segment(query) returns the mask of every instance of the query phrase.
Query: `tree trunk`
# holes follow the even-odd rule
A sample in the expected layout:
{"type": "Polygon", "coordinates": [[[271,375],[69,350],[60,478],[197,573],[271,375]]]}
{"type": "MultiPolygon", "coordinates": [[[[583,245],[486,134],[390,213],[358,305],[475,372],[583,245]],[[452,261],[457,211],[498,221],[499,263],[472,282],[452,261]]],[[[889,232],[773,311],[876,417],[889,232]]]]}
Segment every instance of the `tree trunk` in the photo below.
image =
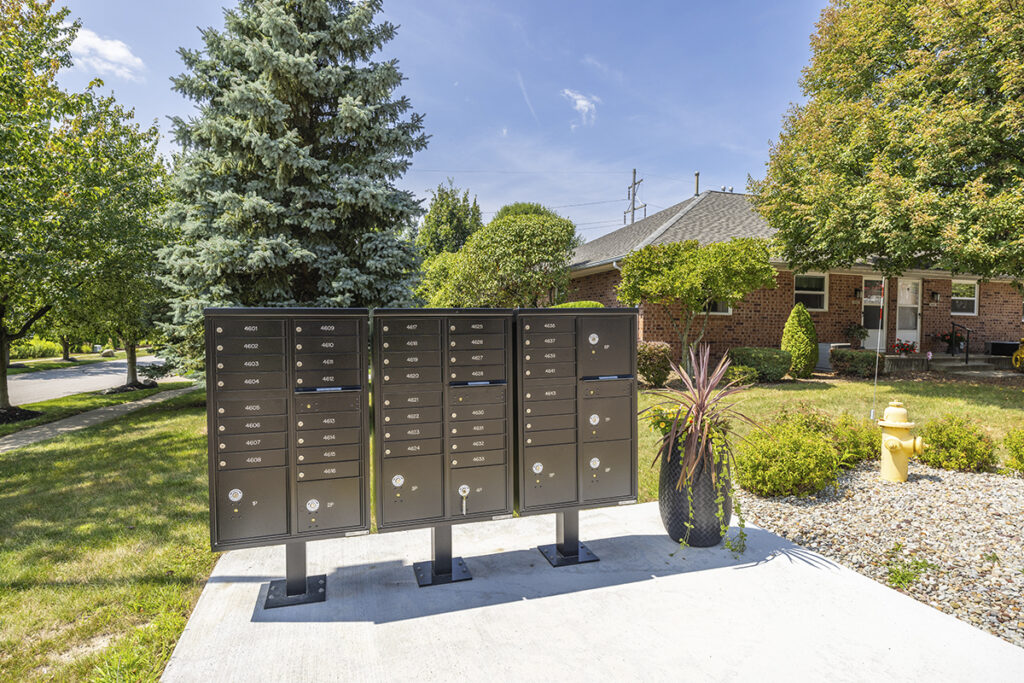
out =
{"type": "Polygon", "coordinates": [[[0,410],[6,410],[12,407],[9,399],[8,380],[9,348],[10,344],[6,332],[1,326],[0,328],[0,410]]]}
{"type": "Polygon", "coordinates": [[[138,378],[136,360],[137,362],[136,341],[125,339],[124,346],[126,352],[127,372],[126,385],[133,385],[138,383],[138,378]]]}
{"type": "Polygon", "coordinates": [[[70,361],[70,342],[67,336],[62,336],[60,340],[62,348],[62,361],[70,361]]]}

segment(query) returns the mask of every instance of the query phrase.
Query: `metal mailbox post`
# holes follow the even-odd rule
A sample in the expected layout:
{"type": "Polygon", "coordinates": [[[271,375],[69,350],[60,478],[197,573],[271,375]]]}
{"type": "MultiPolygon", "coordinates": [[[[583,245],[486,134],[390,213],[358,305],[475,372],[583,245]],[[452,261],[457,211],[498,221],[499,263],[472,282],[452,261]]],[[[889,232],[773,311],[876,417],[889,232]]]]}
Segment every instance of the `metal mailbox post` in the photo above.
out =
{"type": "Polygon", "coordinates": [[[579,539],[579,509],[635,502],[637,498],[637,405],[636,362],[637,309],[622,309],[544,309],[516,311],[517,441],[517,492],[519,513],[523,515],[556,512],[556,543],[539,548],[554,567],[598,560],[579,539]]]}
{"type": "Polygon", "coordinates": [[[325,600],[326,575],[306,577],[305,541],[362,533],[369,531],[369,407],[367,347],[368,311],[364,309],[213,308],[205,311],[211,548],[217,550],[286,544],[286,579],[270,582],[265,608],[325,600]]]}
{"type": "Polygon", "coordinates": [[[511,516],[513,507],[512,410],[512,311],[503,309],[377,309],[373,316],[373,378],[375,413],[376,514],[380,531],[432,527],[432,561],[413,564],[419,586],[471,579],[462,559],[452,557],[451,524],[511,516]]]}

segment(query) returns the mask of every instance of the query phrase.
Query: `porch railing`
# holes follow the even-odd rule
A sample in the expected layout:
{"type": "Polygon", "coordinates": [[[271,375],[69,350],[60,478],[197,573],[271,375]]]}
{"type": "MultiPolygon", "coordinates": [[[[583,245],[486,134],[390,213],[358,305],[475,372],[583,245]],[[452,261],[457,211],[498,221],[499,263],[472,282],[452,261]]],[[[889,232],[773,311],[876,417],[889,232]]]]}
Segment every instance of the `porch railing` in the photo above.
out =
{"type": "Polygon", "coordinates": [[[970,341],[972,329],[961,324],[953,322],[950,336],[952,349],[952,355],[955,356],[958,350],[958,345],[956,341],[956,330],[960,329],[966,332],[966,337],[964,349],[965,351],[965,357],[964,364],[969,365],[970,347],[970,341]]]}

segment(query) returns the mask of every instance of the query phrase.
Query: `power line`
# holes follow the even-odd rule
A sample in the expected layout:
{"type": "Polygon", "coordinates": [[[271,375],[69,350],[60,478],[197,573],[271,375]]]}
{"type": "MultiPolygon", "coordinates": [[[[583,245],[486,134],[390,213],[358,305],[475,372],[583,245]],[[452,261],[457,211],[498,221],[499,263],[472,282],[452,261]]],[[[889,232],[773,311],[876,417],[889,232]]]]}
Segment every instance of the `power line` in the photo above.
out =
{"type": "Polygon", "coordinates": [[[439,169],[409,169],[405,172],[430,173],[449,173],[453,174],[457,173],[474,174],[516,174],[537,175],[560,174],[591,175],[617,175],[617,172],[609,171],[563,170],[536,170],[480,169],[443,170],[439,169]]]}
{"type": "MultiPolygon", "coordinates": [[[[623,200],[617,199],[613,200],[606,200],[562,205],[547,207],[553,209],[587,206],[615,203],[619,203],[623,200]]],[[[482,212],[486,215],[497,213],[497,211],[482,212]]]]}

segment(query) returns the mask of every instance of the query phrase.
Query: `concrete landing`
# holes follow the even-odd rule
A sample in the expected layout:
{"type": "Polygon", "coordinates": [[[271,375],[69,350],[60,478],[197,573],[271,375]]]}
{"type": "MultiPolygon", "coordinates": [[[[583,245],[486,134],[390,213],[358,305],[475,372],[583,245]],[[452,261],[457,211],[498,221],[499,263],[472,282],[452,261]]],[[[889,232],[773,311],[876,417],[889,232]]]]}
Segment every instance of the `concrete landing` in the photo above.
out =
{"type": "Polygon", "coordinates": [[[219,560],[164,673],[165,681],[271,681],[740,680],[935,681],[1016,680],[1024,668],[1024,651],[763,530],[748,527],[748,550],[738,559],[724,549],[681,549],[664,535],[656,503],[582,512],[580,534],[601,562],[553,569],[534,547],[554,541],[554,515],[455,526],[454,551],[465,558],[474,580],[418,589],[410,564],[430,556],[429,529],[310,543],[309,574],[328,573],[326,602],[263,611],[267,582],[284,574],[284,547],[231,551],[219,560]]]}

